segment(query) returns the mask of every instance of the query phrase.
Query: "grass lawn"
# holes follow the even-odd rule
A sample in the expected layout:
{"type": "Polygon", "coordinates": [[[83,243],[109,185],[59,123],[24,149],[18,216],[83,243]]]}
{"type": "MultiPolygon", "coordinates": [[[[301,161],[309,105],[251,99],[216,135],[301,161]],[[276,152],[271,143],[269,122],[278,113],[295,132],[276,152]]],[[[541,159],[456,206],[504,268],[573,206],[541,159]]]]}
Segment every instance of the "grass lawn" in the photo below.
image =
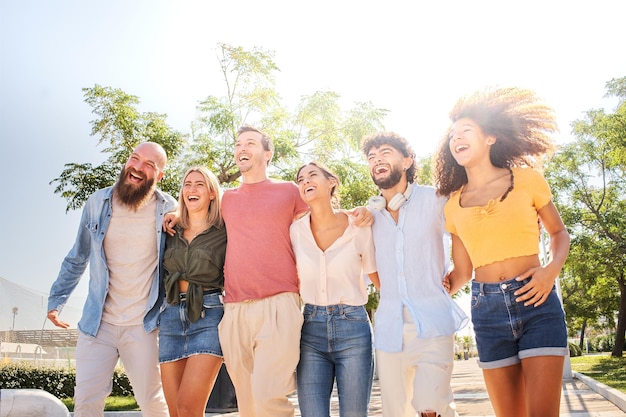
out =
{"type": "Polygon", "coordinates": [[[572,370],[579,373],[583,374],[619,391],[626,393],[626,357],[618,358],[613,358],[608,355],[585,355],[577,357],[571,357],[571,362],[572,370]]]}
{"type": "MultiPolygon", "coordinates": [[[[139,409],[134,397],[115,396],[111,396],[106,398],[105,405],[105,411],[138,411],[139,409]]],[[[73,399],[69,398],[61,399],[61,400],[66,406],[70,412],[73,412],[74,406],[73,399]]]]}

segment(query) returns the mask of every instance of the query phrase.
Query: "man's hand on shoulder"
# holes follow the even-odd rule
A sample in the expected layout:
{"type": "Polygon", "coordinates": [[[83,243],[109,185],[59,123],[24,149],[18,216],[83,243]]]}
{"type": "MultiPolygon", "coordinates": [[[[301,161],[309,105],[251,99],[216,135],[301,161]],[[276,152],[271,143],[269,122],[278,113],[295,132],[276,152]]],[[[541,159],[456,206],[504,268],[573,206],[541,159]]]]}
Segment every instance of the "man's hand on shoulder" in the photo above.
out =
{"type": "Polygon", "coordinates": [[[368,227],[372,225],[374,221],[373,215],[371,213],[366,207],[360,206],[345,212],[354,219],[353,224],[358,227],[368,227]]]}
{"type": "Polygon", "coordinates": [[[169,212],[164,215],[162,227],[165,232],[171,236],[174,236],[176,232],[173,227],[178,223],[179,217],[177,213],[178,212],[169,212]]]}

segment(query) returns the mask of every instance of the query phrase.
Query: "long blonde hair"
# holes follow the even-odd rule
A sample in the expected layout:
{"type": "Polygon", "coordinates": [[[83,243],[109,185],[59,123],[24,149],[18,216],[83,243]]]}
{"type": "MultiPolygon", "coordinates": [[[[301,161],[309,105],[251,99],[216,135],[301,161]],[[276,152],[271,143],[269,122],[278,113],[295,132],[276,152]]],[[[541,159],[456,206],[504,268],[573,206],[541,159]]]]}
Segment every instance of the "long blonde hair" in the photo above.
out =
{"type": "Polygon", "coordinates": [[[219,182],[216,176],[208,169],[202,166],[195,166],[188,169],[184,174],[179,195],[178,204],[178,208],[180,220],[179,223],[182,228],[186,229],[190,227],[189,213],[185,204],[182,190],[186,179],[189,174],[193,172],[198,172],[202,174],[209,188],[209,191],[215,192],[215,198],[210,201],[207,213],[206,219],[209,225],[214,225],[220,228],[223,226],[223,219],[221,213],[221,197],[222,195],[219,182]]]}

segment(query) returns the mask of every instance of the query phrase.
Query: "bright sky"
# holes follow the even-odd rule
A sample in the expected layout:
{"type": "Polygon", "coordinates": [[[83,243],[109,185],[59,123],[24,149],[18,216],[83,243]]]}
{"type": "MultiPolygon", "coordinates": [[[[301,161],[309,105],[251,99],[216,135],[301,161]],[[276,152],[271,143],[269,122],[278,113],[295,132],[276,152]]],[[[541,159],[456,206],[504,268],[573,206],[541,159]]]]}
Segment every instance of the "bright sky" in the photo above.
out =
{"type": "MultiPolygon", "coordinates": [[[[80,213],[65,213],[65,202],[49,184],[69,162],[100,162],[103,158],[90,131],[91,109],[83,100],[82,88],[97,84],[118,88],[141,98],[140,110],[167,113],[170,126],[188,133],[197,102],[211,95],[224,95],[215,50],[216,43],[274,51],[278,68],[277,89],[292,109],[301,97],[323,89],[340,93],[345,108],[363,100],[390,111],[384,126],[409,138],[419,155],[430,154],[447,123],[447,113],[459,96],[489,85],[530,87],[555,107],[562,129],[560,141],[568,140],[571,122],[582,117],[584,111],[611,104],[604,99],[606,81],[626,75],[626,56],[623,52],[623,18],[626,14],[626,3],[621,0],[605,1],[423,1],[319,0],[315,2],[260,1],[116,0],[98,1],[0,0],[0,182],[2,231],[0,237],[0,277],[46,293],[57,274],[61,261],[73,244],[80,213]]],[[[86,279],[76,293],[86,295],[86,279]]],[[[0,314],[11,314],[9,306],[0,306],[0,314]]]]}

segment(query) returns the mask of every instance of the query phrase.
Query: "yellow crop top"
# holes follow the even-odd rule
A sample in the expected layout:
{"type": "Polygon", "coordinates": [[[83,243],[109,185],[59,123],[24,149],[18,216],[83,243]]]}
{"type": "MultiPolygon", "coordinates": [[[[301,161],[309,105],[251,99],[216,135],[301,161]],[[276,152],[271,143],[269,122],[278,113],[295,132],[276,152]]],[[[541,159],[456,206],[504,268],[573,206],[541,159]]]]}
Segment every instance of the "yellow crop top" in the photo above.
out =
{"type": "Polygon", "coordinates": [[[514,187],[502,202],[499,198],[489,201],[486,206],[460,207],[461,189],[451,194],[450,198],[444,207],[446,222],[446,229],[460,238],[469,254],[474,268],[476,268],[509,258],[539,254],[539,238],[538,211],[551,201],[552,196],[549,186],[541,173],[531,168],[513,168],[514,187]]]}

